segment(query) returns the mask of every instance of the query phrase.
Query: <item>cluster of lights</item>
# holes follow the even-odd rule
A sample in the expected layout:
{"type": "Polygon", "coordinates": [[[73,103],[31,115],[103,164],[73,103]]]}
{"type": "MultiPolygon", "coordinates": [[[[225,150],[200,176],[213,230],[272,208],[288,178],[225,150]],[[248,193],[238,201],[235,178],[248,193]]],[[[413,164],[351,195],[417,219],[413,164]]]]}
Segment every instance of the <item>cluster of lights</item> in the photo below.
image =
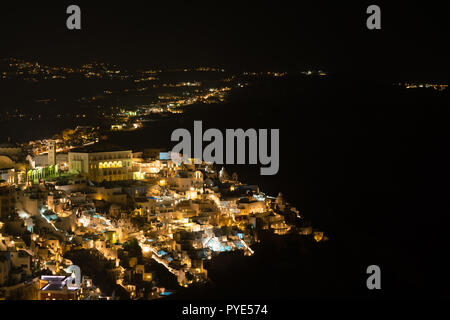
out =
{"type": "Polygon", "coordinates": [[[134,175],[134,179],[137,180],[141,180],[145,179],[145,173],[143,172],[134,172],[133,175],[134,175]]]}
{"type": "Polygon", "coordinates": [[[99,167],[100,169],[105,168],[118,168],[123,167],[122,162],[123,161],[113,161],[115,162],[110,161],[108,162],[101,162],[99,163],[99,167]]]}

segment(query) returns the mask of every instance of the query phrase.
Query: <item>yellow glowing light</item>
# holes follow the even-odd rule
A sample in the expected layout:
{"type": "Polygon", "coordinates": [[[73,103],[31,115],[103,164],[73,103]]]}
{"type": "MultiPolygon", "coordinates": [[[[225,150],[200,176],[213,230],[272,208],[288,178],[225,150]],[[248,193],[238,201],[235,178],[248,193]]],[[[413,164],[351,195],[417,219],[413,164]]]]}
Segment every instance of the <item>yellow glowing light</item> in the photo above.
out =
{"type": "Polygon", "coordinates": [[[123,167],[123,165],[122,161],[113,161],[115,162],[110,161],[108,162],[101,162],[99,163],[99,167],[100,169],[105,168],[118,168],[123,167]]]}
{"type": "Polygon", "coordinates": [[[315,241],[319,242],[323,240],[324,236],[323,232],[316,232],[315,231],[314,236],[315,241]]]}

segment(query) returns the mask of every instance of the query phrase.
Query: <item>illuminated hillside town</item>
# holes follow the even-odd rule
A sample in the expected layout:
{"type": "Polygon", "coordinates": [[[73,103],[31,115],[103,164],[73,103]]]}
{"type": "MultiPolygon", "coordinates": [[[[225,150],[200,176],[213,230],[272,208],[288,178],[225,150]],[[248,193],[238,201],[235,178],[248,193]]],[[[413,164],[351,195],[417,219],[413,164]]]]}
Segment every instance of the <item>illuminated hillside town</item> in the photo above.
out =
{"type": "MultiPolygon", "coordinates": [[[[27,108],[8,104],[0,115],[0,123],[23,128],[37,123],[37,128],[43,128],[41,121],[57,128],[68,118],[76,124],[51,135],[19,143],[7,136],[2,136],[0,147],[0,300],[147,300],[174,297],[180,291],[213,282],[208,273],[209,263],[227,254],[239,254],[248,259],[255,255],[255,246],[264,241],[262,234],[277,237],[294,236],[315,246],[327,243],[328,238],[323,231],[313,226],[307,214],[295,208],[280,194],[265,194],[262,186],[247,183],[234,172],[228,172],[226,166],[208,162],[197,157],[181,162],[176,160],[186,159],[186,154],[175,153],[166,148],[140,147],[112,143],[109,138],[115,134],[136,133],[165,119],[182,119],[192,105],[224,104],[233,92],[248,88],[257,82],[290,77],[322,82],[329,74],[319,69],[291,72],[279,71],[243,72],[234,74],[221,68],[203,67],[167,70],[149,69],[133,72],[103,63],[86,64],[80,67],[53,67],[11,58],[3,60],[4,66],[0,81],[15,81],[32,85],[43,82],[55,96],[47,96],[27,102],[27,108]],[[95,90],[103,89],[96,94],[68,98],[61,101],[53,87],[60,81],[85,81],[102,80],[95,90]],[[81,273],[80,284],[74,287],[71,266],[79,266],[81,273]],[[114,88],[108,88],[114,79],[114,88]]],[[[393,85],[409,91],[446,92],[447,84],[430,82],[422,83],[410,81],[393,85]]],[[[162,124],[157,130],[168,130],[162,124]]]]}
{"type": "MultiPolygon", "coordinates": [[[[4,60],[0,81],[16,81],[27,84],[45,83],[53,93],[53,82],[102,80],[98,94],[74,97],[64,100],[57,96],[47,96],[27,102],[27,108],[8,104],[0,115],[0,123],[15,123],[23,127],[34,121],[49,121],[58,128],[67,119],[78,125],[65,128],[56,134],[19,144],[9,137],[2,137],[0,147],[0,300],[84,300],[155,299],[176,296],[177,291],[209,283],[208,264],[221,254],[238,253],[247,258],[254,255],[254,245],[260,243],[264,232],[279,237],[294,235],[318,245],[329,240],[324,232],[312,226],[310,219],[285,200],[282,194],[268,195],[257,185],[246,184],[245,179],[208,159],[192,158],[186,160],[186,154],[176,153],[165,148],[137,147],[113,144],[108,140],[111,135],[136,132],[165,119],[180,119],[191,105],[220,104],[226,102],[231,93],[251,86],[259,81],[292,77],[318,81],[327,78],[328,74],[320,69],[293,72],[267,71],[232,73],[220,68],[206,67],[171,69],[146,69],[131,72],[109,64],[96,62],[76,67],[57,67],[11,58],[4,60]],[[80,267],[81,277],[79,285],[73,286],[71,266],[80,267]],[[55,111],[42,112],[44,106],[55,111]]],[[[396,82],[399,88],[434,91],[446,91],[447,83],[396,82]]]]}
{"type": "MultiPolygon", "coordinates": [[[[176,293],[173,284],[169,290],[165,285],[168,274],[180,289],[209,282],[208,272],[203,263],[225,252],[239,252],[245,256],[253,256],[252,244],[260,242],[259,235],[262,230],[280,236],[291,234],[311,238],[314,243],[328,240],[323,232],[314,228],[301,212],[287,202],[281,193],[276,196],[267,195],[256,185],[248,185],[234,173],[228,173],[224,167],[194,159],[185,164],[171,160],[183,156],[164,149],[146,149],[136,150],[111,144],[102,137],[105,133],[124,129],[114,126],[104,129],[91,126],[79,126],[73,129],[67,129],[51,139],[36,140],[20,144],[9,142],[0,145],[0,299],[53,300],[86,300],[153,299],[163,298],[176,293]],[[82,277],[79,287],[71,285],[70,265],[79,265],[82,277]]],[[[122,111],[119,117],[134,121],[137,113],[122,111]]],[[[129,130],[139,130],[139,124],[129,130]]]]}
{"type": "MultiPolygon", "coordinates": [[[[445,258],[449,236],[450,124],[448,60],[448,3],[380,3],[331,1],[269,2],[175,2],[159,1],[26,3],[9,1],[3,6],[0,63],[0,308],[5,315],[0,320],[19,313],[24,318],[47,316],[105,317],[107,313],[167,319],[289,319],[311,313],[320,317],[324,310],[342,310],[347,316],[360,304],[372,313],[391,301],[448,300],[450,260],[445,258]]],[[[395,304],[403,315],[407,309],[415,312],[422,304],[395,304]]]]}

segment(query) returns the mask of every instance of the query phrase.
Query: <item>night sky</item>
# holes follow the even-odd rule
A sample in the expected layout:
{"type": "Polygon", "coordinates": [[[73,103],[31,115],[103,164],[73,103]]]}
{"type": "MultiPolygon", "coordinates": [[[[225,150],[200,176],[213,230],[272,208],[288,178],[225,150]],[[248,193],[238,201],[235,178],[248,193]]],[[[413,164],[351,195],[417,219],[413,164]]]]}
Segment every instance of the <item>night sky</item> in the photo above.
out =
{"type": "Polygon", "coordinates": [[[167,3],[163,5],[152,1],[98,2],[94,5],[88,2],[61,1],[57,3],[42,2],[30,4],[19,3],[3,5],[1,19],[2,56],[12,56],[56,64],[76,64],[100,59],[130,67],[151,66],[169,67],[211,65],[241,70],[262,69],[303,69],[309,67],[321,68],[330,71],[362,72],[372,76],[387,74],[431,78],[442,78],[448,68],[448,50],[445,45],[448,24],[446,4],[427,2],[419,5],[406,1],[396,1],[395,5],[363,1],[359,3],[335,2],[314,4],[305,1],[250,4],[222,2],[197,2],[190,4],[167,3]],[[66,7],[71,4],[80,5],[82,12],[82,31],[70,31],[66,29],[66,7]],[[366,28],[366,6],[376,3],[380,5],[382,13],[382,30],[370,30],[366,28]]]}

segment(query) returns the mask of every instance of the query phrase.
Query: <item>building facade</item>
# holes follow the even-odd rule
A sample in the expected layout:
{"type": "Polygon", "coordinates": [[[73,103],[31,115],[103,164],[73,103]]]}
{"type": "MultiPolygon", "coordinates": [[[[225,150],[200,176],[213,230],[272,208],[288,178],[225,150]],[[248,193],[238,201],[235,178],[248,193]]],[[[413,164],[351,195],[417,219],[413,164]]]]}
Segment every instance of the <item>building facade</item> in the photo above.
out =
{"type": "Polygon", "coordinates": [[[132,150],[125,150],[105,151],[75,150],[69,152],[68,158],[69,158],[69,171],[75,171],[95,182],[110,181],[119,181],[132,179],[132,150]]]}
{"type": "Polygon", "coordinates": [[[49,144],[48,149],[48,161],[49,165],[55,165],[56,163],[56,146],[55,141],[51,141],[49,144]]]}

